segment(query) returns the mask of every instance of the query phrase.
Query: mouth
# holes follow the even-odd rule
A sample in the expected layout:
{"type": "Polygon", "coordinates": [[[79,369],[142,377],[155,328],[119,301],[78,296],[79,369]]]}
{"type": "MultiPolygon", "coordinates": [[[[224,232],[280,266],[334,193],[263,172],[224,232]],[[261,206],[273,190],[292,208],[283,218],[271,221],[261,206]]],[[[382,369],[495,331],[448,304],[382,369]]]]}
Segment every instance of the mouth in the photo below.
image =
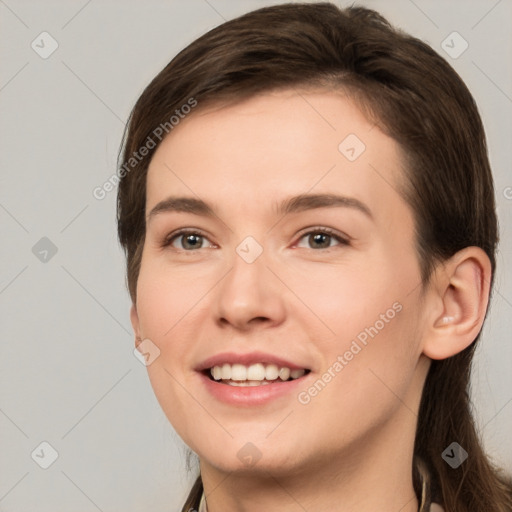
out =
{"type": "Polygon", "coordinates": [[[309,359],[305,356],[295,356],[294,360],[285,358],[278,355],[261,351],[253,351],[248,353],[222,352],[207,358],[197,365],[195,369],[199,376],[206,392],[221,403],[237,407],[262,407],[276,400],[281,400],[284,407],[285,401],[291,400],[298,388],[307,386],[306,380],[310,380],[314,370],[305,366],[304,362],[309,359]]]}
{"type": "Polygon", "coordinates": [[[225,385],[241,387],[251,387],[282,383],[299,379],[311,372],[306,368],[292,368],[273,364],[257,363],[249,365],[224,363],[225,364],[215,365],[202,371],[202,373],[212,381],[225,385]]]}

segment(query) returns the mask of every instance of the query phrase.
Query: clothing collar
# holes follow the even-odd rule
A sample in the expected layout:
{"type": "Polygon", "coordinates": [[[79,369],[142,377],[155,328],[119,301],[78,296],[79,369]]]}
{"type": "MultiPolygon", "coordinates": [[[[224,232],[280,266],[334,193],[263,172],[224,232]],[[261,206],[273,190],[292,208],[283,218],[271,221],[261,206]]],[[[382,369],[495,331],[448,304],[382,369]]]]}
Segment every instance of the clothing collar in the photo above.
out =
{"type": "Polygon", "coordinates": [[[198,512],[207,512],[206,502],[204,493],[203,491],[199,505],[198,512]]]}

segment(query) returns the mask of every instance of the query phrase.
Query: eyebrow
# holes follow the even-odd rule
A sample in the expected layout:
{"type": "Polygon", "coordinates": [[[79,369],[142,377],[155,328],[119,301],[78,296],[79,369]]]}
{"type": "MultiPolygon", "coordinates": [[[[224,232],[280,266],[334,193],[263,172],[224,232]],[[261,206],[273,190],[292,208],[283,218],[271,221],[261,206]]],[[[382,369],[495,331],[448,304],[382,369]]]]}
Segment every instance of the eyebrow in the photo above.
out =
{"type": "MultiPolygon", "coordinates": [[[[356,198],[332,194],[301,194],[303,195],[294,196],[283,201],[277,205],[277,215],[283,215],[321,208],[345,207],[353,209],[362,213],[369,218],[373,219],[372,213],[368,206],[356,198]]],[[[200,199],[192,197],[179,197],[171,196],[159,202],[149,213],[147,219],[148,222],[158,214],[170,212],[180,212],[193,214],[212,218],[217,216],[212,206],[200,199]]]]}

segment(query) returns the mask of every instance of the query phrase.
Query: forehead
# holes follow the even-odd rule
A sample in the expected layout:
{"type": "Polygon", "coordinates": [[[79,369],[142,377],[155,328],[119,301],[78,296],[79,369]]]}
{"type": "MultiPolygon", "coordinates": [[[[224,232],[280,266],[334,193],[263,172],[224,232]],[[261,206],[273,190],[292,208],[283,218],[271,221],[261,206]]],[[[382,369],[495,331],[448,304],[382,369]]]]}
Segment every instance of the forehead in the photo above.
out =
{"type": "Polygon", "coordinates": [[[264,94],[230,106],[201,108],[200,103],[194,112],[183,119],[161,143],[153,157],[148,170],[146,212],[169,194],[204,197],[217,204],[229,204],[234,202],[255,213],[262,208],[275,204],[284,197],[311,192],[317,193],[338,192],[372,203],[373,207],[385,209],[394,201],[403,202],[397,188],[403,176],[402,161],[397,143],[372,124],[345,94],[332,92],[293,91],[289,90],[264,94]]]}

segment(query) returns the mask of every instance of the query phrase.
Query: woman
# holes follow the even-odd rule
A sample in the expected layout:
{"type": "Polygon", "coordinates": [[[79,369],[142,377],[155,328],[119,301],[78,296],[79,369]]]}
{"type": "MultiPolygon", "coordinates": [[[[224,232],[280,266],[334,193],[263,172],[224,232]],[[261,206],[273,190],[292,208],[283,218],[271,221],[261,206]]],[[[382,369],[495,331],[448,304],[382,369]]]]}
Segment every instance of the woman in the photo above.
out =
{"type": "Polygon", "coordinates": [[[180,52],[148,86],[133,109],[124,142],[118,200],[119,238],[126,252],[128,284],[133,304],[130,314],[138,349],[148,355],[148,373],[158,401],[178,434],[200,458],[200,474],[182,510],[223,511],[284,510],[481,512],[512,510],[512,487],[484,455],[469,408],[468,388],[471,359],[484,322],[495,269],[497,230],[492,179],[481,120],[469,91],[453,69],[427,45],[393,28],[374,11],[316,3],[279,5],[255,11],[213,29],[180,52]]]}

